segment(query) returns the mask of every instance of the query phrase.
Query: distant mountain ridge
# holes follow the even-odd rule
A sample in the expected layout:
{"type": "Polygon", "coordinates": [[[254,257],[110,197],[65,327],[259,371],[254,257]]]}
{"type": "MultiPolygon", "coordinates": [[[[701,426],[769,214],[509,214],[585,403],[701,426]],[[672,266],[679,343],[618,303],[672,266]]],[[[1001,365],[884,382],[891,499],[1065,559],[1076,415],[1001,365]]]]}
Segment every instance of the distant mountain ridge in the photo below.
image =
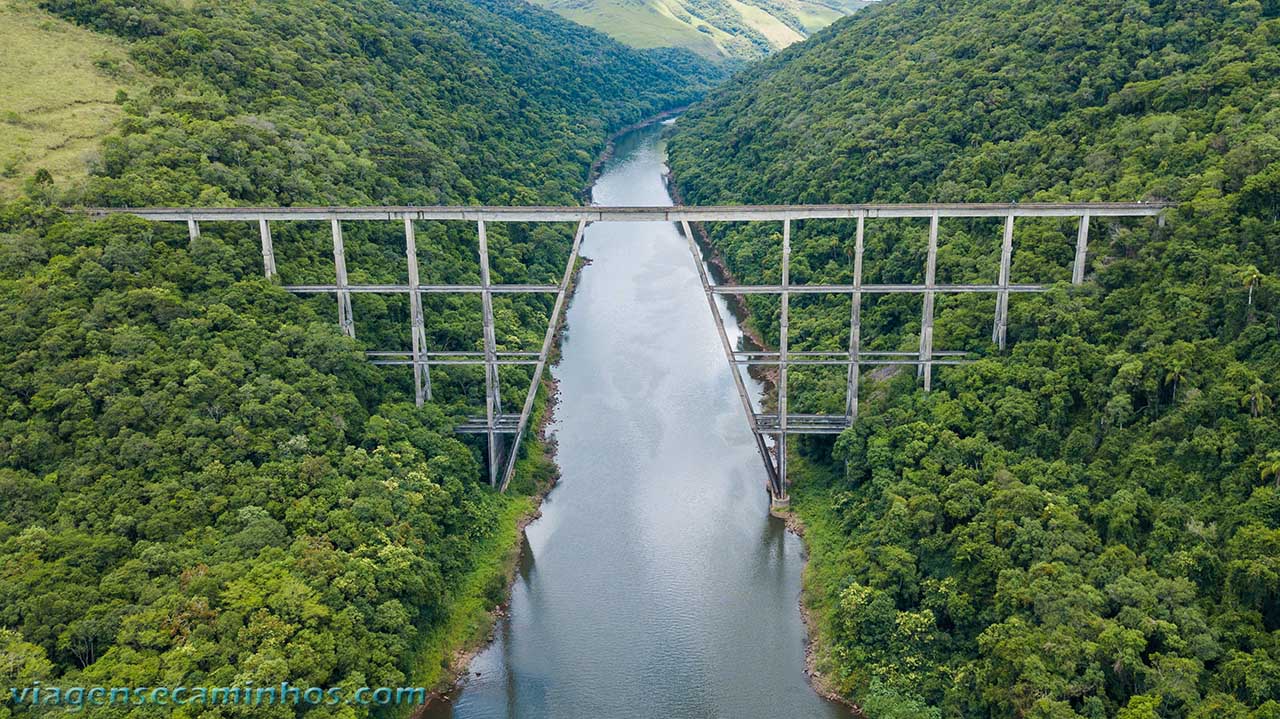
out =
{"type": "Polygon", "coordinates": [[[756,59],[803,39],[822,27],[871,3],[866,0],[531,0],[572,20],[609,34],[623,42],[639,48],[674,47],[688,49],[708,59],[740,61],[756,59]]]}

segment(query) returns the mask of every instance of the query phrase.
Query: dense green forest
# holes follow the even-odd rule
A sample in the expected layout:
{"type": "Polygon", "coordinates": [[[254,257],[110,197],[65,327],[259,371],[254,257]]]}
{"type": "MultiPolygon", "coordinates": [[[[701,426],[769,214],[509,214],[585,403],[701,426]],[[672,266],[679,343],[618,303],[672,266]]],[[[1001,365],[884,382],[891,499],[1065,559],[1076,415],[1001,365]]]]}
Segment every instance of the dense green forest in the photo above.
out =
{"type": "MultiPolygon", "coordinates": [[[[911,373],[867,373],[860,420],[833,443],[806,442],[796,504],[808,526],[813,558],[806,584],[821,640],[820,670],[871,717],[1274,717],[1280,714],[1280,324],[1280,9],[1276,2],[1203,0],[1052,3],[1021,0],[894,0],[842,21],[728,82],[685,116],[671,142],[671,166],[689,204],[764,202],[1170,200],[1180,203],[1165,223],[1095,221],[1086,285],[1068,287],[1075,223],[1019,220],[1012,280],[1059,283],[1049,294],[1013,298],[1007,353],[991,347],[992,297],[941,296],[935,348],[978,351],[975,364],[938,370],[934,392],[924,395],[911,373]]],[[[995,281],[999,222],[942,222],[938,281],[995,281]]],[[[867,282],[919,280],[924,263],[925,224],[872,220],[867,234],[867,282]]],[[[853,238],[848,224],[813,221],[796,228],[795,282],[850,281],[853,238]]],[[[776,276],[779,228],[708,228],[730,269],[747,283],[776,276]]],[[[920,297],[868,299],[863,316],[865,347],[912,350],[919,330],[920,297]]],[[[793,301],[791,347],[836,349],[848,342],[848,298],[793,301]]],[[[843,407],[843,374],[793,371],[800,408],[829,411],[843,407]]],[[[752,297],[752,319],[767,339],[776,340],[777,300],[752,297]]]]}
{"type": "MultiPolygon", "coordinates": [[[[95,222],[63,213],[61,205],[573,203],[610,131],[698,96],[713,71],[688,54],[636,52],[530,5],[504,0],[404,2],[385,0],[177,3],[160,0],[50,0],[43,7],[89,28],[127,39],[130,57],[155,83],[117,98],[125,114],[84,185],[56,187],[45,172],[27,179],[25,194],[0,203],[0,672],[6,685],[199,686],[258,685],[401,686],[434,679],[453,647],[439,637],[476,567],[514,542],[513,517],[530,503],[483,488],[479,447],[458,441],[452,421],[475,410],[484,388],[480,372],[441,372],[436,378],[437,404],[416,410],[407,372],[384,371],[365,362],[362,350],[407,348],[407,305],[402,298],[358,297],[356,341],[337,332],[333,298],[297,299],[263,278],[254,227],[207,223],[195,242],[182,229],[120,217],[95,222]]],[[[568,230],[513,226],[493,229],[495,282],[555,278],[566,255],[568,230]]],[[[476,281],[475,227],[420,223],[418,242],[426,277],[449,282],[476,281]]],[[[401,227],[348,226],[348,257],[353,281],[404,278],[401,227]]],[[[283,281],[318,280],[333,270],[327,230],[318,223],[275,228],[283,281]]],[[[481,336],[478,305],[459,300],[429,306],[433,349],[476,349],[481,336]]],[[[501,348],[519,349],[539,343],[551,303],[540,299],[497,302],[501,348]]],[[[552,468],[534,454],[514,489],[528,493],[552,468]]],[[[293,715],[286,707],[226,709],[221,716],[293,715]]],[[[313,708],[312,716],[365,716],[368,708],[313,708]]],[[[505,589],[497,575],[480,597],[491,604],[505,589]]],[[[119,707],[90,712],[115,717],[131,710],[119,707]]],[[[28,712],[5,702],[0,717],[28,712]]]]}

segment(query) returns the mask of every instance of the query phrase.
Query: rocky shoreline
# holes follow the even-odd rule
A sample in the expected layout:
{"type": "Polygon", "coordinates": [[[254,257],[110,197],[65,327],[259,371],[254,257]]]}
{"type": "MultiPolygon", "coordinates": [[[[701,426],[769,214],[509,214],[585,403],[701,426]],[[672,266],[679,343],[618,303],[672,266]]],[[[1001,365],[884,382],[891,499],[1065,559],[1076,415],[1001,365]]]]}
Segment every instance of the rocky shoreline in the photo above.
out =
{"type": "MultiPolygon", "coordinates": [[[[814,691],[827,700],[845,706],[857,719],[865,719],[866,715],[859,706],[837,690],[829,679],[817,669],[818,653],[817,638],[818,634],[816,620],[804,601],[803,583],[799,606],[799,610],[806,632],[805,661],[804,673],[814,691]]],[[[793,508],[781,515],[789,531],[801,539],[805,547],[803,555],[807,566],[808,558],[808,545],[805,539],[806,527],[793,508]]]]}

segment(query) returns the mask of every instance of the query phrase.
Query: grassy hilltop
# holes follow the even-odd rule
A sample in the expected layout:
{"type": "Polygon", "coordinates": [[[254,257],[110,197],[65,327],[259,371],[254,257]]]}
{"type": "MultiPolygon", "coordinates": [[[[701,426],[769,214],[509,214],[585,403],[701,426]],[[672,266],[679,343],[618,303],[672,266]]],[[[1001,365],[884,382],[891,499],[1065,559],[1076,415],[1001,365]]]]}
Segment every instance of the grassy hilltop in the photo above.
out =
{"type": "Polygon", "coordinates": [[[671,47],[683,48],[715,61],[757,59],[800,40],[837,19],[868,4],[860,0],[533,0],[573,21],[598,29],[632,46],[642,48],[671,47]]]}
{"type": "Polygon", "coordinates": [[[83,178],[101,142],[123,114],[120,100],[145,82],[129,58],[126,44],[118,40],[77,26],[37,7],[32,0],[0,0],[0,115],[0,132],[5,140],[0,145],[0,194],[14,194],[21,182],[39,168],[47,169],[59,183],[83,178]]]}

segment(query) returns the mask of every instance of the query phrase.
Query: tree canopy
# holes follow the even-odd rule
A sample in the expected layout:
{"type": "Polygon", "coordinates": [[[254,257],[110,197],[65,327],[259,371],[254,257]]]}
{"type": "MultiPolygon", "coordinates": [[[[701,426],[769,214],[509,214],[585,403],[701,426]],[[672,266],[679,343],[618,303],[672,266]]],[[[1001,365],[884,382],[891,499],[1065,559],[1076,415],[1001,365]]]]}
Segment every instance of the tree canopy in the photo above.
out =
{"type": "MultiPolygon", "coordinates": [[[[797,504],[815,545],[808,596],[820,619],[824,672],[871,716],[1182,717],[1271,717],[1280,712],[1280,516],[1275,399],[1280,382],[1280,204],[1280,20],[1275,2],[1040,3],[1005,0],[897,0],[862,11],[732,80],[683,117],[670,145],[672,173],[689,203],[1170,200],[1180,203],[1164,224],[1094,220],[1086,285],[1069,287],[1075,224],[1018,220],[1012,281],[1055,284],[1045,295],[1013,297],[1007,354],[991,346],[992,297],[940,296],[934,348],[972,350],[982,358],[970,366],[941,369],[928,396],[910,374],[867,373],[861,419],[834,442],[804,442],[810,470],[797,480],[797,504]]],[[[1000,243],[998,221],[943,221],[938,281],[993,282],[1000,243]]],[[[920,223],[871,221],[867,233],[867,282],[921,281],[927,231],[920,223]]],[[[811,221],[794,228],[796,283],[851,280],[852,223],[811,221]]],[[[711,227],[711,239],[732,272],[747,283],[777,278],[778,229],[711,227]]],[[[863,311],[864,348],[914,350],[920,328],[919,297],[868,298],[863,311]]],[[[790,335],[793,349],[838,349],[848,343],[848,297],[793,302],[790,335]]],[[[794,370],[792,405],[822,412],[843,409],[843,377],[794,370]]],[[[777,300],[751,297],[752,321],[768,340],[776,340],[777,300]]]]}
{"type": "MultiPolygon", "coordinates": [[[[408,306],[403,297],[358,297],[356,341],[338,333],[332,296],[302,301],[262,277],[255,227],[207,223],[193,242],[180,227],[120,217],[94,222],[62,212],[64,202],[114,206],[296,204],[573,203],[610,131],[697,97],[710,70],[698,59],[671,53],[639,53],[533,7],[506,0],[398,2],[387,0],[179,3],[162,0],[50,0],[45,7],[85,26],[127,39],[131,58],[156,80],[143,91],[118,97],[125,114],[83,187],[54,187],[46,172],[29,179],[25,196],[0,204],[0,658],[0,675],[7,685],[152,686],[408,686],[418,682],[413,666],[447,658],[414,656],[422,637],[442,626],[482,550],[515,539],[496,530],[517,501],[483,488],[479,447],[458,440],[451,426],[478,405],[484,388],[479,372],[445,371],[436,376],[438,402],[417,410],[407,374],[368,365],[363,350],[408,348],[408,306]]],[[[563,267],[569,230],[512,225],[492,229],[495,281],[545,280],[563,267]]],[[[475,227],[420,223],[418,241],[425,281],[476,282],[475,227]]],[[[403,228],[389,223],[346,227],[352,281],[404,281],[403,228]]],[[[327,226],[275,226],[282,281],[301,282],[333,276],[327,226]]],[[[481,334],[475,297],[429,302],[427,326],[434,349],[477,349],[481,334]]],[[[546,298],[497,301],[501,349],[537,347],[551,306],[546,298]]],[[[285,707],[222,709],[222,716],[308,713],[285,707]]],[[[365,716],[368,707],[319,707],[312,716],[365,716]]],[[[152,713],[155,708],[117,707],[85,711],[104,716],[152,713]]],[[[528,491],[537,477],[525,473],[514,489],[528,491]]],[[[0,718],[28,710],[5,703],[0,718]]]]}

